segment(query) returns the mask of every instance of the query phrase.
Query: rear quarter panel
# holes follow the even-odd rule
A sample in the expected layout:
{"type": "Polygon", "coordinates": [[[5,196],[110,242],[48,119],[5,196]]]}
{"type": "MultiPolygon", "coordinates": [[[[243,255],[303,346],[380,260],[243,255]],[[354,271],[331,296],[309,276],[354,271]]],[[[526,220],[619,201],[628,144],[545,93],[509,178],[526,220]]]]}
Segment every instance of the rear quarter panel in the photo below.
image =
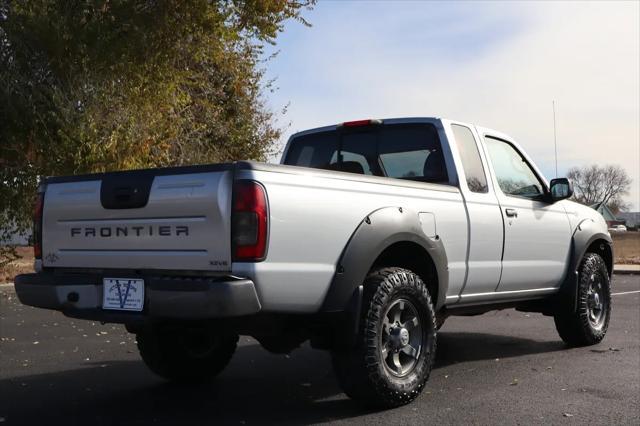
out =
{"type": "Polygon", "coordinates": [[[446,250],[449,266],[449,294],[458,294],[464,281],[467,240],[466,217],[461,195],[456,188],[447,186],[435,191],[432,185],[411,183],[411,187],[402,186],[405,182],[392,179],[367,177],[366,181],[359,180],[359,176],[335,172],[330,176],[319,176],[309,169],[286,166],[277,172],[261,170],[239,170],[236,179],[255,179],[266,187],[270,213],[269,245],[266,260],[259,263],[233,263],[233,274],[254,280],[264,310],[284,312],[315,312],[319,310],[333,278],[339,258],[353,233],[368,214],[383,207],[403,207],[418,213],[434,213],[436,230],[446,250]]]}

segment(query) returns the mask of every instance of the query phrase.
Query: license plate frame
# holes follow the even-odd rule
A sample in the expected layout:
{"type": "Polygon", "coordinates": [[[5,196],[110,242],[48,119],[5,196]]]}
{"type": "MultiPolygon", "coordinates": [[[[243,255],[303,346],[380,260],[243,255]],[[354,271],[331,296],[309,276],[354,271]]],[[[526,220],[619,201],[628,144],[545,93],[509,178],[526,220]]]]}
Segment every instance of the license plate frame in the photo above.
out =
{"type": "Polygon", "coordinates": [[[140,312],[144,309],[144,299],[145,287],[144,280],[139,278],[103,278],[103,295],[102,308],[105,310],[112,310],[140,312]]]}

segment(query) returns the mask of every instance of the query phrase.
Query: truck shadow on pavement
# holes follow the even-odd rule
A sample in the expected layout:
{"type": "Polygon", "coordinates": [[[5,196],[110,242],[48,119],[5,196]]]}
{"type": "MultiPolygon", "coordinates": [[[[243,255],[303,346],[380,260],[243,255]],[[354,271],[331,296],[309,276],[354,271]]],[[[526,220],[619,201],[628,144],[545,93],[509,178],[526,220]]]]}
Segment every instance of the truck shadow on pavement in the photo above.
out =
{"type": "MultiPolygon", "coordinates": [[[[370,413],[347,398],[341,391],[332,373],[329,354],[312,350],[306,346],[288,356],[267,354],[258,344],[245,344],[240,347],[228,368],[210,385],[193,387],[168,384],[152,375],[141,361],[119,361],[89,364],[87,367],[69,371],[20,377],[0,380],[0,416],[4,417],[6,424],[83,424],[101,425],[124,424],[175,424],[184,425],[210,423],[221,424],[270,423],[308,424],[361,416],[370,413]]],[[[439,337],[438,354],[434,375],[439,368],[456,363],[520,356],[562,350],[564,346],[561,342],[538,341],[522,338],[497,335],[443,331],[439,337]]]]}
{"type": "Polygon", "coordinates": [[[483,333],[451,332],[441,331],[438,335],[438,342],[435,368],[442,367],[453,364],[465,362],[508,358],[563,350],[568,347],[559,339],[552,341],[540,341],[505,335],[496,335],[483,333]]]}

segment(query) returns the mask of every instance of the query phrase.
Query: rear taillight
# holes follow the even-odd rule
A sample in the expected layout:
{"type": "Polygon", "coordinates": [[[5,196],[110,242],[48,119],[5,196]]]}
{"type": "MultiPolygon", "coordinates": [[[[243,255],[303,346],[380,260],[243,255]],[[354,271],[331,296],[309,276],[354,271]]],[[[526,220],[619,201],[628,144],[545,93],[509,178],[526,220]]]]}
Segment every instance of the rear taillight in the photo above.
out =
{"type": "Polygon", "coordinates": [[[43,215],[44,193],[43,191],[39,191],[35,202],[33,216],[33,238],[34,256],[37,260],[42,258],[42,221],[43,215]]]}
{"type": "Polygon", "coordinates": [[[264,188],[258,182],[247,180],[238,180],[234,185],[232,227],[232,245],[234,261],[260,261],[264,259],[266,254],[268,226],[268,209],[266,196],[264,188]]]}

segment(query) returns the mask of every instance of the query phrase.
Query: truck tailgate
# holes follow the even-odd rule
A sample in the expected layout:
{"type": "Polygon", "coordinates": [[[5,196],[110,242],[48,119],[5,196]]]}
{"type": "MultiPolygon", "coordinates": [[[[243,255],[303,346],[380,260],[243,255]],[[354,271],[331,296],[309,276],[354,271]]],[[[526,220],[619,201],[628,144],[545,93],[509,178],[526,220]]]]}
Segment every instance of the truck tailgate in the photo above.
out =
{"type": "Polygon", "coordinates": [[[233,173],[232,163],[210,166],[136,171],[68,178],[53,178],[46,182],[43,218],[42,262],[44,267],[217,271],[229,271],[231,267],[231,208],[233,173]]]}

